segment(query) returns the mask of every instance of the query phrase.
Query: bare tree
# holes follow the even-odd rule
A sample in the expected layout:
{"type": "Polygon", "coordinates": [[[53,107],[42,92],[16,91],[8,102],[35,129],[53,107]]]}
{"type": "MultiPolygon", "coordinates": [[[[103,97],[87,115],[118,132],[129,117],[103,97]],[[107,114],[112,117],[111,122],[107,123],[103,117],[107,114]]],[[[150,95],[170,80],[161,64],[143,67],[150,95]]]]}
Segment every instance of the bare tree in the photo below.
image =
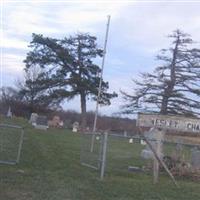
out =
{"type": "Polygon", "coordinates": [[[18,95],[21,101],[29,105],[30,111],[31,112],[35,112],[42,107],[45,108],[51,108],[56,104],[56,106],[59,102],[56,98],[56,103],[55,101],[54,102],[55,98],[47,98],[47,94],[51,95],[51,88],[46,89],[46,87],[44,87],[42,83],[45,76],[46,76],[44,70],[37,66],[33,66],[33,67],[26,69],[25,68],[24,80],[18,80],[17,83],[18,91],[19,89],[18,95]]]}
{"type": "Polygon", "coordinates": [[[124,113],[134,113],[140,110],[154,111],[163,114],[174,114],[195,115],[199,115],[200,103],[200,49],[194,48],[194,43],[188,34],[186,34],[179,30],[176,30],[168,37],[173,39],[170,49],[162,49],[160,55],[156,56],[161,66],[156,67],[153,73],[141,73],[141,81],[133,80],[135,84],[136,88],[133,94],[129,94],[122,90],[122,95],[126,102],[122,107],[124,113]]]}

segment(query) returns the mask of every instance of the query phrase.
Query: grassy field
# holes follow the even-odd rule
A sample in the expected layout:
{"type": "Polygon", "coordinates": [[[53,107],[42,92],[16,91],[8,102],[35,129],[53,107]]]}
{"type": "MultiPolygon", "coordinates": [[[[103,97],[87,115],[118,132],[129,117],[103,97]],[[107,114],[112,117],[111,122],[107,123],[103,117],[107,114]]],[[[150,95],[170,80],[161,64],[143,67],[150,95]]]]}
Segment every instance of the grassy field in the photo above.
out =
{"type": "MultiPolygon", "coordinates": [[[[109,151],[107,172],[104,181],[99,181],[99,172],[80,165],[80,156],[81,136],[78,134],[74,134],[67,130],[60,130],[52,129],[47,131],[33,130],[23,119],[15,119],[15,122],[8,122],[22,125],[26,127],[23,147],[20,164],[14,166],[0,165],[0,200],[134,200],[200,200],[200,183],[189,180],[177,180],[181,187],[177,189],[166,175],[161,176],[159,184],[155,185],[152,184],[152,176],[149,174],[133,173],[121,170],[120,171],[114,170],[116,165],[120,166],[123,161],[116,163],[116,159],[111,158],[117,155],[120,158],[120,152],[115,152],[109,151]]],[[[116,141],[112,144],[114,149],[126,149],[127,145],[120,144],[116,141]]]]}

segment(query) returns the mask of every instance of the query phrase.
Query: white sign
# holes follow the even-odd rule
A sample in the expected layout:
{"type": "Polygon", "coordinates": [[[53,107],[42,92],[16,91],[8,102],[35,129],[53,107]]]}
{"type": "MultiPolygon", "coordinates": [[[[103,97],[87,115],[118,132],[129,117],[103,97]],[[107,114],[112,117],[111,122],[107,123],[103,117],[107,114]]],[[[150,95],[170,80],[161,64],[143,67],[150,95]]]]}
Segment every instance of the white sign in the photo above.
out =
{"type": "Polygon", "coordinates": [[[147,114],[139,113],[138,116],[137,125],[141,127],[153,127],[165,129],[178,131],[183,132],[189,132],[200,133],[200,119],[196,118],[189,118],[178,116],[163,115],[157,114],[147,114]]]}

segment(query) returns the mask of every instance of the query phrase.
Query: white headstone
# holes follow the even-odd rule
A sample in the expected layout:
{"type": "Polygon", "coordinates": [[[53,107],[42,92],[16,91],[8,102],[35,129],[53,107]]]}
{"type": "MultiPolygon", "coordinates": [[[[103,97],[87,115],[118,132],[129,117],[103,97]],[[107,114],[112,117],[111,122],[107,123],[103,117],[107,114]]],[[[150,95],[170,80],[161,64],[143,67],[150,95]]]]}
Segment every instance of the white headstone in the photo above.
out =
{"type": "Polygon", "coordinates": [[[74,122],[73,125],[72,133],[73,132],[78,132],[79,127],[79,123],[78,122],[74,122]]]}
{"type": "Polygon", "coordinates": [[[133,139],[131,139],[133,138],[129,139],[129,143],[133,143],[133,139]]]}
{"type": "Polygon", "coordinates": [[[64,126],[64,122],[61,120],[59,123],[59,127],[63,127],[64,126]]]}
{"type": "Polygon", "coordinates": [[[38,115],[37,113],[32,113],[30,118],[29,123],[30,123],[34,126],[36,126],[36,123],[38,115]]]}
{"type": "Polygon", "coordinates": [[[96,136],[96,140],[100,140],[100,137],[98,136],[96,136]]]}
{"type": "Polygon", "coordinates": [[[8,110],[7,115],[8,118],[12,118],[12,114],[10,106],[9,106],[8,110]]]}
{"type": "Polygon", "coordinates": [[[124,131],[124,137],[127,137],[127,131],[124,131]]]}
{"type": "Polygon", "coordinates": [[[144,140],[140,140],[140,144],[142,145],[146,145],[146,142],[144,140]]]}

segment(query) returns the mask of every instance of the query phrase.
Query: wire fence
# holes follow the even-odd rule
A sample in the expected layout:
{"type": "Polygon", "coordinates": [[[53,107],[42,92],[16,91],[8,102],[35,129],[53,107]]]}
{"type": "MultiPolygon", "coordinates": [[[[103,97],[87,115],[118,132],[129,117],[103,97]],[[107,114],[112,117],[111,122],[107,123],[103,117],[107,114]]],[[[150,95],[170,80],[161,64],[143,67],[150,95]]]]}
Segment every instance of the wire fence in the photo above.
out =
{"type": "MultiPolygon", "coordinates": [[[[107,149],[105,158],[106,158],[105,170],[105,174],[113,174],[125,176],[131,173],[137,173],[154,174],[154,167],[155,157],[152,151],[149,147],[145,140],[141,135],[127,136],[115,134],[108,134],[108,138],[106,143],[107,149]]],[[[200,180],[200,144],[183,141],[182,139],[171,140],[169,137],[165,137],[161,142],[161,147],[159,150],[159,156],[169,170],[173,176],[190,177],[196,180],[200,180]]],[[[95,167],[97,170],[101,169],[102,153],[102,147],[105,142],[103,134],[99,134],[95,135],[95,139],[94,150],[93,152],[90,151],[92,136],[92,134],[82,134],[81,162],[95,167]]],[[[166,169],[163,165],[159,163],[159,170],[161,174],[166,173],[166,169]]],[[[158,141],[149,137],[148,139],[153,145],[158,141]]]]}
{"type": "Polygon", "coordinates": [[[18,126],[4,124],[0,124],[0,163],[3,164],[15,164],[19,162],[20,158],[21,150],[23,141],[24,131],[22,127],[18,126]]]}
{"type": "Polygon", "coordinates": [[[97,133],[95,134],[94,143],[94,147],[92,152],[91,150],[91,146],[93,134],[91,133],[85,133],[81,135],[81,154],[80,161],[81,159],[81,164],[95,169],[100,169],[101,155],[102,148],[103,142],[103,134],[99,133],[97,133]]]}
{"type": "Polygon", "coordinates": [[[108,140],[107,160],[107,166],[106,170],[108,173],[112,171],[113,172],[121,172],[127,173],[132,166],[132,170],[134,167],[135,169],[136,170],[143,167],[147,162],[144,158],[143,160],[140,155],[143,148],[143,144],[141,146],[140,139],[136,137],[137,138],[124,137],[116,135],[109,135],[108,140]]]}

